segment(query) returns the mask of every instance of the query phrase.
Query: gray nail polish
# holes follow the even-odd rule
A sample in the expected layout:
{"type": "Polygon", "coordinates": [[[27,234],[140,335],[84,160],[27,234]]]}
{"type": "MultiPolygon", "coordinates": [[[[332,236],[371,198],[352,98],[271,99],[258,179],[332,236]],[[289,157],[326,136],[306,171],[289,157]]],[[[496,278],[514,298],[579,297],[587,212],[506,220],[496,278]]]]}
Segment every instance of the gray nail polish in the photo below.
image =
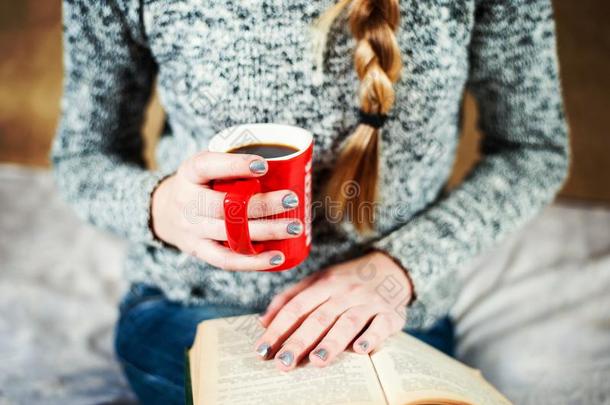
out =
{"type": "Polygon", "coordinates": [[[262,358],[267,358],[268,354],[269,355],[271,348],[271,346],[267,343],[261,343],[256,350],[256,353],[262,358]]]}
{"type": "Polygon", "coordinates": [[[324,361],[326,360],[328,356],[328,352],[326,349],[322,348],[317,348],[313,353],[313,355],[317,356],[319,358],[324,361]]]}
{"type": "Polygon", "coordinates": [[[282,255],[281,255],[277,254],[279,255],[274,255],[270,260],[270,264],[275,266],[280,264],[283,262],[283,258],[282,255]]]}
{"type": "Polygon", "coordinates": [[[283,365],[288,367],[292,364],[294,360],[294,356],[292,352],[288,351],[281,353],[278,357],[278,358],[283,365]]]}
{"type": "Polygon", "coordinates": [[[369,342],[365,340],[358,342],[358,346],[364,351],[366,351],[369,347],[369,342]]]}
{"type": "Polygon", "coordinates": [[[287,230],[288,234],[293,235],[300,235],[302,231],[302,226],[300,222],[298,222],[294,221],[296,222],[292,222],[287,225],[287,230]]]}
{"type": "Polygon", "coordinates": [[[249,167],[251,171],[252,172],[256,174],[261,174],[266,172],[267,168],[265,161],[261,160],[255,160],[250,163],[249,167]]]}
{"type": "Polygon", "coordinates": [[[282,206],[285,208],[289,209],[294,208],[298,206],[298,198],[295,193],[292,193],[285,195],[282,200],[282,206]]]}

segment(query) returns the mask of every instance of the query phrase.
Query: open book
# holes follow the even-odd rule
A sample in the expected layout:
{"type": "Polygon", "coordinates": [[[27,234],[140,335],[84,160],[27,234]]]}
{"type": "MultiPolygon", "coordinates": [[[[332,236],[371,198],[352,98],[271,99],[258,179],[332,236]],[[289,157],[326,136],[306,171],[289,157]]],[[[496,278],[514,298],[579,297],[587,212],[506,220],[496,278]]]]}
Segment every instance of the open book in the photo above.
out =
{"type": "Polygon", "coordinates": [[[479,371],[468,367],[404,333],[397,334],[385,342],[382,347],[369,356],[348,352],[343,353],[327,368],[317,368],[306,362],[290,372],[280,372],[271,360],[261,361],[253,351],[254,341],[263,331],[255,315],[242,316],[205,321],[199,324],[194,344],[187,354],[187,403],[210,405],[284,405],[288,402],[292,405],[333,405],[344,404],[367,405],[395,405],[452,404],[495,405],[511,403],[483,379],[479,371]]]}

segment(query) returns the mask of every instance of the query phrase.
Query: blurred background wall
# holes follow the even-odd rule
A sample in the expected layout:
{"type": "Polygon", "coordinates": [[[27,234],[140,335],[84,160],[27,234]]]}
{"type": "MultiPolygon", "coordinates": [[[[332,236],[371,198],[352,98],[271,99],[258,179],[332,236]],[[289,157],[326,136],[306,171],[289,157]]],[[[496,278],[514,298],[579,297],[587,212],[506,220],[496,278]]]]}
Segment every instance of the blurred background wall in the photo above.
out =
{"type": "MultiPolygon", "coordinates": [[[[0,6],[0,161],[48,168],[48,152],[58,119],[62,72],[61,57],[61,0],[1,0],[0,6]]],[[[573,159],[570,176],[561,194],[562,197],[610,202],[610,22],[610,2],[606,0],[555,0],[561,70],[568,117],[571,127],[573,159]]],[[[466,113],[463,139],[451,184],[457,183],[477,159],[477,142],[480,135],[476,130],[476,105],[468,96],[465,102],[466,113]]],[[[144,132],[147,143],[146,157],[152,162],[152,150],[163,119],[163,111],[155,98],[150,105],[144,132]]]]}

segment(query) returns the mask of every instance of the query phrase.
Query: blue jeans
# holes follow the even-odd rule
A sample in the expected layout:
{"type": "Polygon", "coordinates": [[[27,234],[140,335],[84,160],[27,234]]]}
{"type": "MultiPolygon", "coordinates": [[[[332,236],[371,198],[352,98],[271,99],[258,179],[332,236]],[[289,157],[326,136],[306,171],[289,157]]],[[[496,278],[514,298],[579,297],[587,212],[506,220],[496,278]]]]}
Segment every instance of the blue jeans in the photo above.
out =
{"type": "MultiPolygon", "coordinates": [[[[263,309],[213,305],[197,306],[186,306],[168,300],[159,289],[141,284],[135,284],[123,299],[120,308],[120,317],[116,327],[115,348],[118,358],[131,387],[142,404],[184,404],[184,352],[193,344],[197,324],[203,320],[259,312],[263,309]]],[[[453,352],[453,328],[449,319],[443,319],[428,331],[407,331],[425,342],[449,354],[453,352]]]]}

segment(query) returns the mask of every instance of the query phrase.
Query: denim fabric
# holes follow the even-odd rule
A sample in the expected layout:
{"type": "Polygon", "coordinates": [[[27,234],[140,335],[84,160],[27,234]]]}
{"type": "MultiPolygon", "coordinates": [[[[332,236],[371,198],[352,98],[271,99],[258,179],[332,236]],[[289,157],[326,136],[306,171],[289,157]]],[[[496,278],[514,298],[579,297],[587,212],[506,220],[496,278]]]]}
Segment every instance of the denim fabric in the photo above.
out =
{"type": "MultiPolygon", "coordinates": [[[[119,360],[130,385],[142,404],[184,404],[184,353],[193,343],[197,324],[203,320],[259,312],[264,309],[210,305],[200,306],[186,306],[168,300],[159,289],[141,284],[135,284],[124,298],[120,307],[120,318],[117,325],[115,339],[115,349],[119,360]]],[[[421,340],[451,355],[453,351],[453,329],[451,321],[447,318],[440,321],[431,329],[424,331],[405,330],[421,340]]]]}

